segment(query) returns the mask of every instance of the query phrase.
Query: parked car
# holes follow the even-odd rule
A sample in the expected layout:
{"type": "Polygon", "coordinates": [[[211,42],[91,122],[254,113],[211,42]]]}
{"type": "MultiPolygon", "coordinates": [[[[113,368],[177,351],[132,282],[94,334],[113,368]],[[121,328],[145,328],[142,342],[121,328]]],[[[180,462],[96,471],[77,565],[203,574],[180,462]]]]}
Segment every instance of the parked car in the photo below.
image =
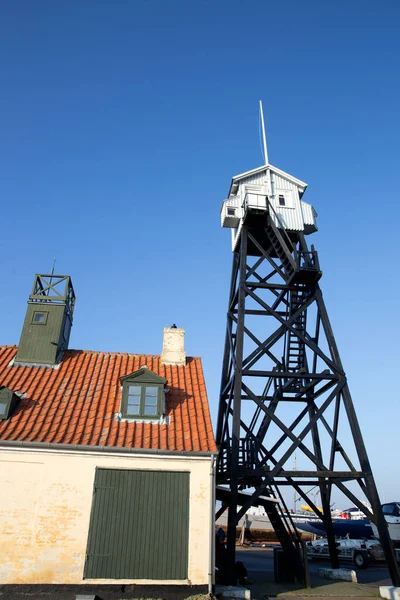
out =
{"type": "MultiPolygon", "coordinates": [[[[340,538],[336,538],[336,543],[338,550],[339,559],[353,561],[358,568],[363,569],[367,568],[370,561],[384,561],[384,556],[383,551],[379,541],[375,540],[358,539],[340,538]]],[[[309,559],[319,559],[329,558],[329,550],[328,543],[326,538],[321,538],[314,541],[306,542],[307,555],[309,559]]]]}

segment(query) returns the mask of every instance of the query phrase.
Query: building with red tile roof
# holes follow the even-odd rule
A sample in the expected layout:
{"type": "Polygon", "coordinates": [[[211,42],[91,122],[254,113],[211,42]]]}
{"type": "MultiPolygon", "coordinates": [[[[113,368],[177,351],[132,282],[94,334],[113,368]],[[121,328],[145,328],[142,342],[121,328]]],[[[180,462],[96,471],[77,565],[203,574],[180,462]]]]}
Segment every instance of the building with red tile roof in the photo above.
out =
{"type": "Polygon", "coordinates": [[[185,357],[184,330],[173,326],[164,330],[162,355],[151,355],[73,350],[68,348],[75,297],[70,277],[52,275],[36,275],[18,347],[0,345],[0,480],[3,488],[0,506],[0,584],[58,585],[69,584],[79,589],[99,591],[104,584],[147,586],[177,586],[176,598],[210,590],[214,531],[214,459],[216,451],[203,372],[200,357],[185,357]]]}

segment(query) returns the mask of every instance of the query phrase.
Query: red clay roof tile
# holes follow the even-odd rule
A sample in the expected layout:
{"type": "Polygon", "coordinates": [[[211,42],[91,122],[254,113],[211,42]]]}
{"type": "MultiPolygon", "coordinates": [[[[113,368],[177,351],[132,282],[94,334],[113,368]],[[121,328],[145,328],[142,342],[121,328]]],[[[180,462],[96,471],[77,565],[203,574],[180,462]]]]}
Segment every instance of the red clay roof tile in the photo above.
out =
{"type": "Polygon", "coordinates": [[[9,420],[0,421],[0,440],[26,441],[156,449],[167,450],[216,451],[203,373],[200,358],[188,357],[186,366],[163,366],[159,356],[121,354],[71,350],[66,352],[59,368],[9,366],[18,348],[14,346],[0,346],[0,385],[27,394],[9,420]],[[121,393],[120,377],[136,371],[143,365],[167,379],[166,412],[169,419],[169,425],[134,422],[116,421],[113,416],[120,411],[121,393]]]}

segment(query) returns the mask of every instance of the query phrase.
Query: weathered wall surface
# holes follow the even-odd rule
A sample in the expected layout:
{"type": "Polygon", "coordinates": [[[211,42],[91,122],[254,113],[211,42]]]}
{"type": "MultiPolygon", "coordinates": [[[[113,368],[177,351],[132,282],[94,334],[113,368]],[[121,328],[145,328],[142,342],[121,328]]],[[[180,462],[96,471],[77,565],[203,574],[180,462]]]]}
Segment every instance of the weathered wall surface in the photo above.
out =
{"type": "MultiPolygon", "coordinates": [[[[208,579],[210,536],[210,504],[212,497],[210,482],[210,458],[176,459],[170,456],[136,456],[106,455],[71,452],[67,454],[53,451],[17,450],[15,451],[0,451],[0,583],[45,583],[84,584],[92,581],[83,579],[83,573],[92,499],[95,467],[184,471],[190,472],[189,549],[188,580],[180,581],[156,582],[200,585],[206,584],[208,579]]],[[[155,583],[147,580],[95,580],[100,583],[155,583]]]]}

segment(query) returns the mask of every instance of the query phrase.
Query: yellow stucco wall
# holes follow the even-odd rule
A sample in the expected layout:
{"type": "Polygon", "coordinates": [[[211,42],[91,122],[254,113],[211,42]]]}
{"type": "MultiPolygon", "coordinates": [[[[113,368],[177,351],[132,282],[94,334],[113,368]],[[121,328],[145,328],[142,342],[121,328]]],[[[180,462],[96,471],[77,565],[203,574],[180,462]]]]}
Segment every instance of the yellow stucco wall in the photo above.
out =
{"type": "MultiPolygon", "coordinates": [[[[190,472],[189,548],[188,580],[176,582],[170,581],[164,583],[193,584],[206,584],[208,580],[211,529],[210,512],[212,493],[210,482],[210,457],[176,459],[171,456],[149,456],[101,454],[29,450],[0,451],[0,583],[49,583],[78,584],[91,583],[91,580],[83,580],[83,575],[95,471],[95,467],[184,471],[190,472]]],[[[150,583],[145,580],[107,580],[103,583],[150,583]]]]}

